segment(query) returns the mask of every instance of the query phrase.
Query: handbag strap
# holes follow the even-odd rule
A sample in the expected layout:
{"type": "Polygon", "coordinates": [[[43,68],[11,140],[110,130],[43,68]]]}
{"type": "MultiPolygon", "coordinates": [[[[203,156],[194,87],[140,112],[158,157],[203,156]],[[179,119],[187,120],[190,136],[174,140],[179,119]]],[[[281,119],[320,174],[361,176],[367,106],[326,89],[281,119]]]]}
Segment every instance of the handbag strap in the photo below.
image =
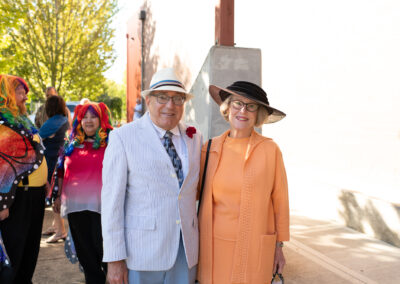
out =
{"type": "Polygon", "coordinates": [[[197,215],[199,214],[201,202],[202,202],[202,197],[203,193],[204,185],[206,174],[208,162],[209,155],[211,143],[212,143],[212,139],[209,139],[209,142],[208,142],[206,155],[204,169],[201,184],[201,186],[199,198],[198,210],[197,215]]]}

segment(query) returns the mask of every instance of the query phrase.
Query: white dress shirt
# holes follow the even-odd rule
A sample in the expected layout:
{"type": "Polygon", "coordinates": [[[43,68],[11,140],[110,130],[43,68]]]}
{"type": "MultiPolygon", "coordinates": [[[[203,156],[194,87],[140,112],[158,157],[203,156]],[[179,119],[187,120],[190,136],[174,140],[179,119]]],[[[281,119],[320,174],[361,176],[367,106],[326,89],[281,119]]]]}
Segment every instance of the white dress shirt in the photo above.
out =
{"type": "MultiPolygon", "coordinates": [[[[175,126],[174,128],[169,131],[173,134],[172,137],[172,141],[175,147],[177,153],[182,163],[182,167],[184,178],[186,178],[188,171],[188,159],[187,148],[181,134],[181,132],[178,126],[175,126]]],[[[164,136],[166,132],[167,131],[159,127],[152,122],[153,125],[160,139],[162,144],[164,145],[164,136]]]]}

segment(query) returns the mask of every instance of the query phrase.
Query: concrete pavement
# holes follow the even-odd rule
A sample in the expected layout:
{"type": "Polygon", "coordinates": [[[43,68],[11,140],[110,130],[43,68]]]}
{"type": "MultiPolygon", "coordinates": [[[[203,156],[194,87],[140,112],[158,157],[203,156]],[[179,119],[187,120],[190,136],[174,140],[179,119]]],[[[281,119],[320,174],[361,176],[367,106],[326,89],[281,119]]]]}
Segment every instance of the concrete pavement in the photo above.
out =
{"type": "Polygon", "coordinates": [[[390,284],[400,283],[400,248],[395,247],[333,222],[303,216],[297,212],[291,212],[291,241],[287,243],[286,257],[287,261],[285,272],[287,283],[328,283],[375,283],[390,284]]]}
{"type": "MultiPolygon", "coordinates": [[[[291,241],[286,243],[284,250],[287,263],[284,271],[285,283],[307,284],[322,283],[326,284],[349,283],[392,284],[400,283],[400,248],[395,247],[367,236],[336,223],[325,220],[318,220],[317,216],[310,217],[301,215],[300,212],[291,211],[291,241]]],[[[77,265],[70,264],[64,254],[64,243],[50,244],[45,244],[45,238],[42,238],[41,249],[37,266],[33,281],[35,284],[58,283],[62,284],[79,283],[84,283],[84,278],[77,265]]],[[[50,209],[46,209],[44,229],[50,224],[51,220],[50,209]]]]}
{"type": "MultiPolygon", "coordinates": [[[[81,273],[77,264],[71,264],[64,254],[64,242],[60,241],[54,244],[47,244],[45,241],[49,236],[42,236],[41,243],[41,248],[39,253],[39,257],[33,279],[33,284],[81,284],[85,283],[83,273],[81,273]]],[[[44,230],[50,226],[52,221],[52,208],[46,208],[43,229],[44,230]]],[[[67,226],[67,221],[65,225],[67,226]]]]}

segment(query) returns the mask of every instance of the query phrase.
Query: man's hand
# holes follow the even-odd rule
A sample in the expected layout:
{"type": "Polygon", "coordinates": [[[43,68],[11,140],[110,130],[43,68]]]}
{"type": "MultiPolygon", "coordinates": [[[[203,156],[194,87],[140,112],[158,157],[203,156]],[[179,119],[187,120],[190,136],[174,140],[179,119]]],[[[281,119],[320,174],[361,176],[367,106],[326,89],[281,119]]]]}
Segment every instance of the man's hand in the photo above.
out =
{"type": "Polygon", "coordinates": [[[53,212],[59,214],[60,214],[61,199],[62,198],[58,197],[54,200],[53,206],[52,204],[53,210],[53,212]]]}
{"type": "Polygon", "coordinates": [[[284,267],[286,262],[285,259],[282,249],[282,247],[277,245],[275,249],[275,255],[274,260],[273,273],[277,272],[276,271],[281,274],[283,271],[283,267],[284,267]],[[277,270],[278,268],[278,272],[277,270]]]}
{"type": "Polygon", "coordinates": [[[1,210],[0,213],[0,221],[2,221],[6,219],[7,217],[8,219],[9,213],[9,209],[7,208],[8,209],[1,210]]]}
{"type": "Polygon", "coordinates": [[[110,284],[128,284],[128,272],[125,261],[123,260],[119,260],[121,261],[109,262],[108,265],[107,279],[109,283],[110,284]]]}

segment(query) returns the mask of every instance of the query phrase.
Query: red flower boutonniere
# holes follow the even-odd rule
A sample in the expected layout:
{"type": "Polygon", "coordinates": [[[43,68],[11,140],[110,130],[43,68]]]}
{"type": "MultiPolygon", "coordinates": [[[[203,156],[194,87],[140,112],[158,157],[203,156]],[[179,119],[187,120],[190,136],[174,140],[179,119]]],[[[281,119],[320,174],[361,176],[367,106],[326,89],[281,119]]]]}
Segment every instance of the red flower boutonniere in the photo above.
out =
{"type": "Polygon", "coordinates": [[[196,128],[191,126],[186,129],[186,134],[189,138],[193,138],[193,135],[196,134],[196,128]]]}

